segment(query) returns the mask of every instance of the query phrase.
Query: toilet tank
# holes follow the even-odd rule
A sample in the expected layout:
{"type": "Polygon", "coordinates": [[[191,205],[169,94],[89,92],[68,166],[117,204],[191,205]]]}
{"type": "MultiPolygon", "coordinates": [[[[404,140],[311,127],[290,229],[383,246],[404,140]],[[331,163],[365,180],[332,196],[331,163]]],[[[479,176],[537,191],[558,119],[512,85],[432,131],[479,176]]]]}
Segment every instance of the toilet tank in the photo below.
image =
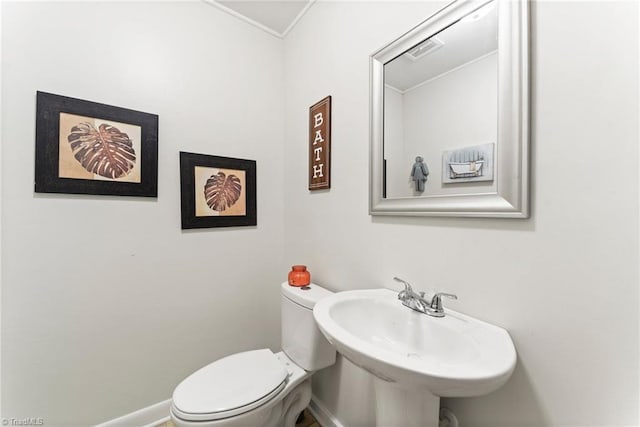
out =
{"type": "Polygon", "coordinates": [[[305,287],[298,287],[290,286],[287,281],[281,284],[281,318],[282,350],[298,365],[308,371],[314,371],[335,364],[336,352],[334,348],[326,339],[318,327],[313,316],[313,306],[321,299],[332,294],[332,292],[313,283],[305,287]]]}

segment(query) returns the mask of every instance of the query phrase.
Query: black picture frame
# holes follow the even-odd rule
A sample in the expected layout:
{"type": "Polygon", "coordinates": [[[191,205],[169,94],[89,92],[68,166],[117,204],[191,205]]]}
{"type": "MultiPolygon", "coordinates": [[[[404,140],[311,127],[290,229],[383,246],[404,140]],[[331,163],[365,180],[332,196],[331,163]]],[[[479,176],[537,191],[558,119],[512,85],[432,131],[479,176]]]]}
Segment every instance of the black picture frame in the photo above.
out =
{"type": "Polygon", "coordinates": [[[35,193],[56,193],[150,197],[157,197],[158,177],[158,115],[38,91],[36,95],[36,142],[35,165],[35,193]],[[72,153],[70,137],[77,126],[68,130],[67,123],[79,123],[83,120],[95,123],[94,131],[103,125],[126,137],[134,148],[139,148],[140,153],[134,153],[133,168],[115,180],[111,177],[96,179],[97,173],[92,176],[66,176],[68,170],[83,168],[82,173],[88,175],[92,174],[76,156],[79,150],[72,153]],[[125,131],[119,131],[119,127],[125,129],[133,129],[136,136],[129,137],[125,131]],[[130,182],[121,180],[130,178],[130,182]],[[66,164],[72,167],[61,166],[66,164]]]}
{"type": "Polygon", "coordinates": [[[251,226],[257,226],[256,180],[256,161],[202,154],[180,152],[181,212],[181,229],[251,226]],[[236,195],[232,189],[231,204],[224,209],[214,209],[215,199],[221,199],[220,185],[230,184],[231,176],[236,176],[236,180],[241,189],[236,201],[232,200],[236,195]],[[221,172],[223,179],[218,179],[221,172]],[[225,170],[215,172],[220,169],[225,170]]]}

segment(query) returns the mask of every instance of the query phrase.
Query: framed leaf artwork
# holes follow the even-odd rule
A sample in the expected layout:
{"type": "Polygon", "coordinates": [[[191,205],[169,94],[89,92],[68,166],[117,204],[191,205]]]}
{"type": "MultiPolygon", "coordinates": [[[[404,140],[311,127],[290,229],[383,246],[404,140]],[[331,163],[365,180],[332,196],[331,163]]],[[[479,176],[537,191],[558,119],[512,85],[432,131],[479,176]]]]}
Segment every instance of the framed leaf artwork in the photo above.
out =
{"type": "Polygon", "coordinates": [[[36,129],[35,192],[150,197],[157,197],[158,155],[158,115],[151,114],[63,96],[37,91],[36,129]]]}
{"type": "Polygon", "coordinates": [[[257,222],[256,189],[256,161],[184,152],[180,152],[181,210],[181,219],[182,229],[245,226],[255,226],[257,222]]]}

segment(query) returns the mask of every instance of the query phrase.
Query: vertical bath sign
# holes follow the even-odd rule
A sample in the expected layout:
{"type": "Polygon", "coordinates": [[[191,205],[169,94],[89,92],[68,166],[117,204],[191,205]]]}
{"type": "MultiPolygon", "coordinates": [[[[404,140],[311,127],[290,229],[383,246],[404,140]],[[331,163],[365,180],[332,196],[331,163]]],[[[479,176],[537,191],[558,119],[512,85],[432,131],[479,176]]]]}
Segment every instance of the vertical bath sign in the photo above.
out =
{"type": "Polygon", "coordinates": [[[309,112],[309,190],[327,189],[330,188],[331,158],[330,154],[331,146],[331,96],[328,96],[310,107],[309,112]]]}

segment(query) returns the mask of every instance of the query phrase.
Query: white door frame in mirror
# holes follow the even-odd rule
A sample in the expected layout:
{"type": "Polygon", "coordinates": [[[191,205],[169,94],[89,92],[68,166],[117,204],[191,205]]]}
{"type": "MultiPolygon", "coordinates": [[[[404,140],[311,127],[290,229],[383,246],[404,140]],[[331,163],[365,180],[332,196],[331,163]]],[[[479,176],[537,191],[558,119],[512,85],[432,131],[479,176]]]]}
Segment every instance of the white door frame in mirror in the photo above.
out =
{"type": "Polygon", "coordinates": [[[489,193],[459,193],[448,195],[388,198],[383,197],[384,125],[384,65],[417,44],[437,33],[488,2],[488,0],[456,0],[410,31],[372,55],[370,59],[370,80],[371,84],[370,103],[370,199],[369,214],[376,215],[529,218],[529,25],[528,0],[498,0],[498,113],[496,155],[496,191],[489,193]]]}

